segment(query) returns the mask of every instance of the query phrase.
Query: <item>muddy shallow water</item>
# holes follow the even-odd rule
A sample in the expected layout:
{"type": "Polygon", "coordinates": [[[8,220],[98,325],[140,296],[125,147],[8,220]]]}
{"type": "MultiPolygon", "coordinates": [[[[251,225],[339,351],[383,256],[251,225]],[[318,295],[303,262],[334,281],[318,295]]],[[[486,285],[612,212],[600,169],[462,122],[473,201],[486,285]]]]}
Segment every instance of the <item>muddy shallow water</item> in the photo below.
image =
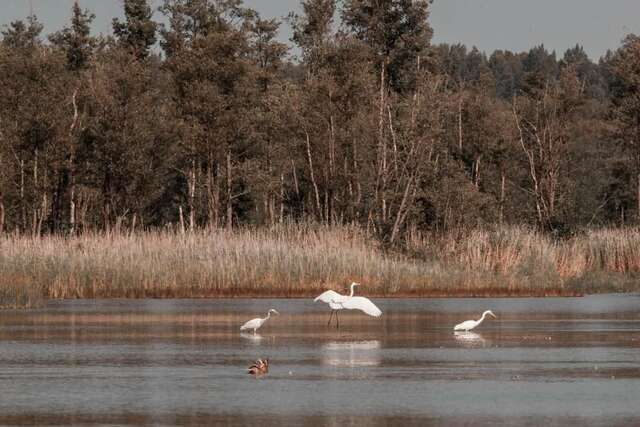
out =
{"type": "Polygon", "coordinates": [[[340,330],[325,325],[330,315],[326,305],[308,300],[125,300],[52,302],[43,310],[0,312],[0,425],[149,425],[332,425],[565,425],[572,422],[582,425],[638,425],[640,416],[640,295],[606,295],[580,298],[514,299],[375,299],[384,314],[378,319],[355,313],[340,313],[340,330]],[[486,309],[492,309],[499,318],[487,320],[473,333],[453,334],[453,324],[477,317],[486,309]],[[271,318],[256,334],[239,334],[241,323],[258,315],[263,317],[271,306],[283,314],[271,318]],[[245,372],[253,360],[267,356],[271,361],[269,374],[256,380],[245,372]]]}

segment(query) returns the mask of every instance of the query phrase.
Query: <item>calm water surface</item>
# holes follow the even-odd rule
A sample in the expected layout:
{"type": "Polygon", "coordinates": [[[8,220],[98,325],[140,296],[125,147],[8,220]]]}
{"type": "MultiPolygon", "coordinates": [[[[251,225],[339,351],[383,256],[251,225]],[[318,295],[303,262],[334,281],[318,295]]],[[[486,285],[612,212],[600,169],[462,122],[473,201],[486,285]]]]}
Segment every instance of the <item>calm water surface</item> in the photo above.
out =
{"type": "Polygon", "coordinates": [[[326,325],[330,313],[324,304],[303,300],[125,300],[52,302],[43,310],[0,312],[0,425],[259,425],[263,427],[289,425],[542,425],[640,425],[640,294],[577,298],[523,299],[375,299],[384,314],[377,319],[356,313],[340,314],[340,331],[326,325]],[[484,309],[493,309],[499,319],[486,321],[475,333],[454,334],[451,327],[460,321],[477,317],[484,309]],[[248,319],[264,315],[271,306],[283,313],[267,322],[256,336],[239,333],[239,326],[248,319]],[[246,374],[246,369],[253,360],[268,357],[271,362],[269,375],[256,379],[246,374]]]}

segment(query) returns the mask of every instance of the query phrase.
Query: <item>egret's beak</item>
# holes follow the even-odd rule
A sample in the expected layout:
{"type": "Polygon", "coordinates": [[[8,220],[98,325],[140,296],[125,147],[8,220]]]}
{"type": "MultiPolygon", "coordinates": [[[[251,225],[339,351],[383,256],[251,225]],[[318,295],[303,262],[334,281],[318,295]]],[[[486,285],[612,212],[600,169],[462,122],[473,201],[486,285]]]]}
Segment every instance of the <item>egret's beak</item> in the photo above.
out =
{"type": "Polygon", "coordinates": [[[491,312],[487,313],[489,314],[493,317],[496,318],[498,317],[491,312]]]}
{"type": "Polygon", "coordinates": [[[274,308],[273,312],[278,315],[280,315],[280,313],[276,310],[274,308]]]}

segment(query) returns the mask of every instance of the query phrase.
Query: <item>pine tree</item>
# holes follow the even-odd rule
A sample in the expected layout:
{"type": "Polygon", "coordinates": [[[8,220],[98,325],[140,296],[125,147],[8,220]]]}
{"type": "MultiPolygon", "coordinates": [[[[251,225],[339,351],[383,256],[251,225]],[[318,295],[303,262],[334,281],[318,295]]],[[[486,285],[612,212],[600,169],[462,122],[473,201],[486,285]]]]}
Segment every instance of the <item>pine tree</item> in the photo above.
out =
{"type": "Polygon", "coordinates": [[[8,47],[13,48],[29,48],[33,47],[39,43],[39,37],[44,26],[40,23],[35,15],[31,15],[27,17],[27,22],[20,20],[11,22],[6,30],[1,31],[3,44],[8,47]]]}
{"type": "Polygon", "coordinates": [[[153,14],[147,0],[125,0],[124,4],[125,22],[120,22],[116,17],[113,21],[113,30],[116,37],[125,49],[130,50],[137,58],[142,59],[146,58],[149,54],[149,50],[156,42],[156,35],[157,25],[152,19],[153,14]]]}
{"type": "Polygon", "coordinates": [[[97,42],[90,34],[90,28],[91,24],[95,18],[95,15],[87,10],[82,10],[76,0],[73,5],[72,10],[71,25],[61,31],[56,33],[49,37],[52,43],[61,48],[66,52],[68,64],[68,68],[73,71],[78,71],[88,66],[90,60],[97,42]]]}
{"type": "Polygon", "coordinates": [[[427,21],[429,14],[429,0],[345,0],[342,12],[342,19],[358,38],[370,46],[391,87],[398,92],[410,90],[415,79],[415,75],[418,68],[417,62],[419,57],[422,63],[422,69],[426,68],[429,54],[428,50],[433,32],[427,21]]]}

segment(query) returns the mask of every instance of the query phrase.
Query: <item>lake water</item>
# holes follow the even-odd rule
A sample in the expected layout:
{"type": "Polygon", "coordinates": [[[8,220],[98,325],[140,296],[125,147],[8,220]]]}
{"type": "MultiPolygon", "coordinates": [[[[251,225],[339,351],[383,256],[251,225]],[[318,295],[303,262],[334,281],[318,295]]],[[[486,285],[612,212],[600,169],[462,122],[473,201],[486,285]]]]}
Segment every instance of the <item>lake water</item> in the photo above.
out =
{"type": "Polygon", "coordinates": [[[640,425],[640,295],[607,295],[579,298],[515,299],[375,299],[375,303],[384,311],[382,318],[372,318],[360,313],[340,313],[340,329],[327,326],[328,306],[308,300],[125,300],[52,302],[42,310],[0,312],[0,425],[254,425],[267,426],[508,425],[640,425]],[[477,317],[486,309],[492,309],[499,318],[486,320],[474,333],[454,334],[451,327],[461,321],[477,317]],[[256,334],[239,334],[239,326],[251,317],[264,316],[270,307],[283,313],[270,319],[256,334]],[[247,374],[246,369],[256,358],[270,358],[270,374],[257,379],[247,374]]]}

